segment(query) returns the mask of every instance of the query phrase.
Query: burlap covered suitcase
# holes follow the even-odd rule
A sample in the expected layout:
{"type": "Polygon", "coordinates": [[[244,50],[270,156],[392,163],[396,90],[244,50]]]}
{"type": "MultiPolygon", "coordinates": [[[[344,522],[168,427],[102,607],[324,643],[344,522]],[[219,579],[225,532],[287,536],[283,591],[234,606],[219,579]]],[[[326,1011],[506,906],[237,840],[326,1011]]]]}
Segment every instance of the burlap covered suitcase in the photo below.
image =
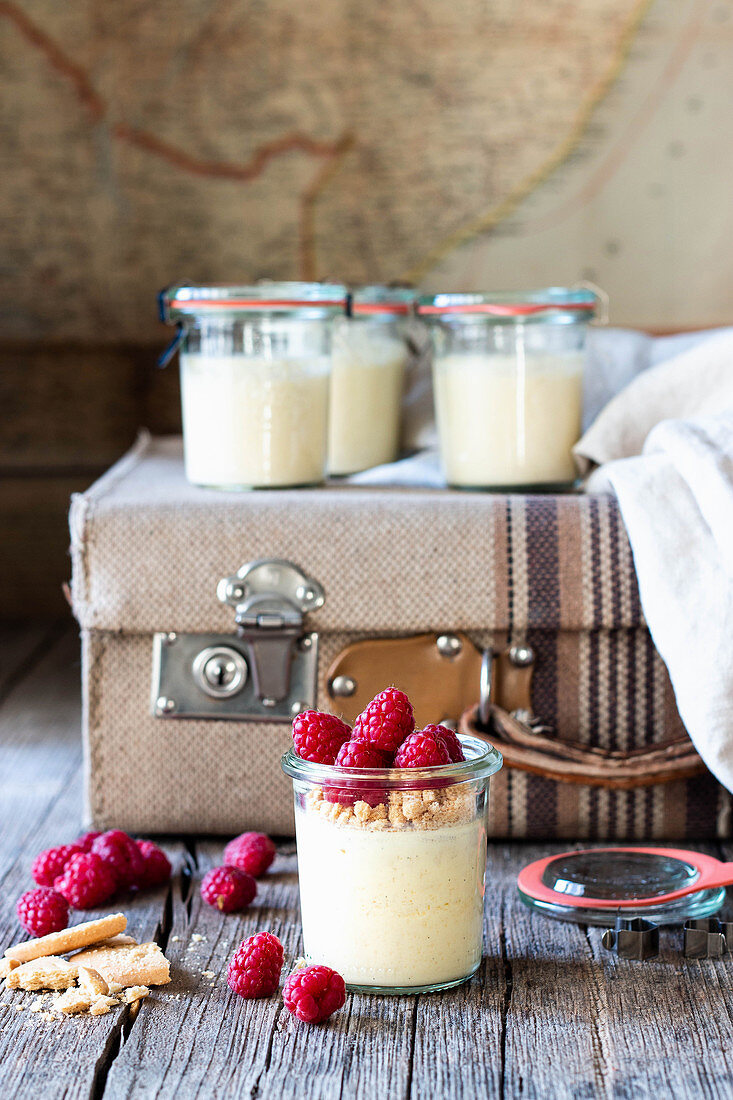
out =
{"type": "Polygon", "coordinates": [[[368,489],[345,486],[230,494],[193,488],[184,479],[180,441],[141,438],[135,448],[87,492],[74,498],[71,511],[74,609],[82,630],[88,817],[96,826],[151,832],[188,831],[230,834],[250,827],[284,835],[292,832],[291,794],[278,762],[290,739],[290,713],[314,704],[352,719],[372,693],[392,682],[410,691],[419,723],[462,718],[476,729],[476,705],[490,675],[496,737],[502,740],[508,766],[492,781],[490,828],[494,836],[592,838],[710,837],[730,835],[730,797],[701,766],[682,728],[666,671],[643,622],[629,545],[612,496],[512,496],[416,489],[368,489]]]}

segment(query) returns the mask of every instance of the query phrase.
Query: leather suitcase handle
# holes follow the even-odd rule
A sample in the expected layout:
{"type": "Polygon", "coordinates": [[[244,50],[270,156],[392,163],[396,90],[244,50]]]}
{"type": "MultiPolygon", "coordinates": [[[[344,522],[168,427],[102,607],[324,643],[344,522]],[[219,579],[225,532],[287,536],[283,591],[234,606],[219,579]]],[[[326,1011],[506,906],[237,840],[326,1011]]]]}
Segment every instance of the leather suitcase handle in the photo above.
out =
{"type": "Polygon", "coordinates": [[[498,706],[492,705],[489,730],[479,727],[477,706],[473,706],[462,715],[459,732],[487,740],[503,754],[504,765],[557,781],[614,789],[629,789],[685,779],[705,773],[705,765],[688,738],[660,742],[650,747],[627,752],[607,750],[575,742],[559,741],[533,730],[498,706]]]}

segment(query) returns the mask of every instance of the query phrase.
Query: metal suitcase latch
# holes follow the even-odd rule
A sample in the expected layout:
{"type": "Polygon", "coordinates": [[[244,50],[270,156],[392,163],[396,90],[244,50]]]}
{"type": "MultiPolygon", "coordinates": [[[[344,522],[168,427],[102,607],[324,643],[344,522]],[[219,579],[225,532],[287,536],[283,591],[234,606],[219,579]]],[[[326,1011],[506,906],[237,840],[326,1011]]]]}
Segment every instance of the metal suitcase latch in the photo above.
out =
{"type": "Polygon", "coordinates": [[[217,599],[235,609],[236,634],[181,634],[160,632],[154,635],[152,710],[156,718],[199,717],[244,720],[289,721],[295,714],[315,706],[318,652],[318,634],[303,631],[305,613],[319,609],[325,601],[324,588],[292,563],[281,559],[264,559],[245,564],[234,576],[223,578],[217,586],[217,599]]]}

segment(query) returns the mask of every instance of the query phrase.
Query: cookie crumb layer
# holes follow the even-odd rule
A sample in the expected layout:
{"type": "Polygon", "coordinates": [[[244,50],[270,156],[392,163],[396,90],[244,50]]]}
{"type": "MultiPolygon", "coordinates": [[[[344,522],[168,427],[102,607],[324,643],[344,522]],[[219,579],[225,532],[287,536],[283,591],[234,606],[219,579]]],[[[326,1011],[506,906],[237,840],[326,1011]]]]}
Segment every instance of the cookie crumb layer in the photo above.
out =
{"type": "Polygon", "coordinates": [[[322,788],[314,788],[307,794],[306,803],[308,812],[314,813],[339,826],[367,829],[374,831],[413,829],[429,830],[469,822],[475,815],[475,792],[469,784],[458,784],[448,788],[385,792],[386,799],[373,806],[363,800],[356,801],[353,806],[326,800],[322,788]]]}

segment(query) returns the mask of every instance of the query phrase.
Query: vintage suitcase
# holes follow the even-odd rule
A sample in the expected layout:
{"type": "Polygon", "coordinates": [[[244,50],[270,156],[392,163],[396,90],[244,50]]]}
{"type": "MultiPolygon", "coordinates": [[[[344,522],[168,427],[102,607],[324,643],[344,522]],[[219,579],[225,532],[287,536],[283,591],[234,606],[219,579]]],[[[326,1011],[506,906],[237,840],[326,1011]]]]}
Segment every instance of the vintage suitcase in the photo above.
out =
{"type": "Polygon", "coordinates": [[[668,676],[643,623],[629,545],[612,496],[531,496],[339,486],[230,495],[194,488],[184,479],[180,440],[141,437],[134,449],[72,505],[73,606],[82,630],[88,818],[94,825],[150,832],[234,833],[250,827],[286,836],[292,832],[291,793],[278,761],[290,741],[290,714],[313,704],[352,719],[374,692],[393,682],[413,696],[419,723],[450,719],[485,734],[489,707],[507,765],[492,782],[490,828],[494,836],[525,838],[710,838],[730,835],[730,797],[703,768],[681,726],[668,676]]]}

